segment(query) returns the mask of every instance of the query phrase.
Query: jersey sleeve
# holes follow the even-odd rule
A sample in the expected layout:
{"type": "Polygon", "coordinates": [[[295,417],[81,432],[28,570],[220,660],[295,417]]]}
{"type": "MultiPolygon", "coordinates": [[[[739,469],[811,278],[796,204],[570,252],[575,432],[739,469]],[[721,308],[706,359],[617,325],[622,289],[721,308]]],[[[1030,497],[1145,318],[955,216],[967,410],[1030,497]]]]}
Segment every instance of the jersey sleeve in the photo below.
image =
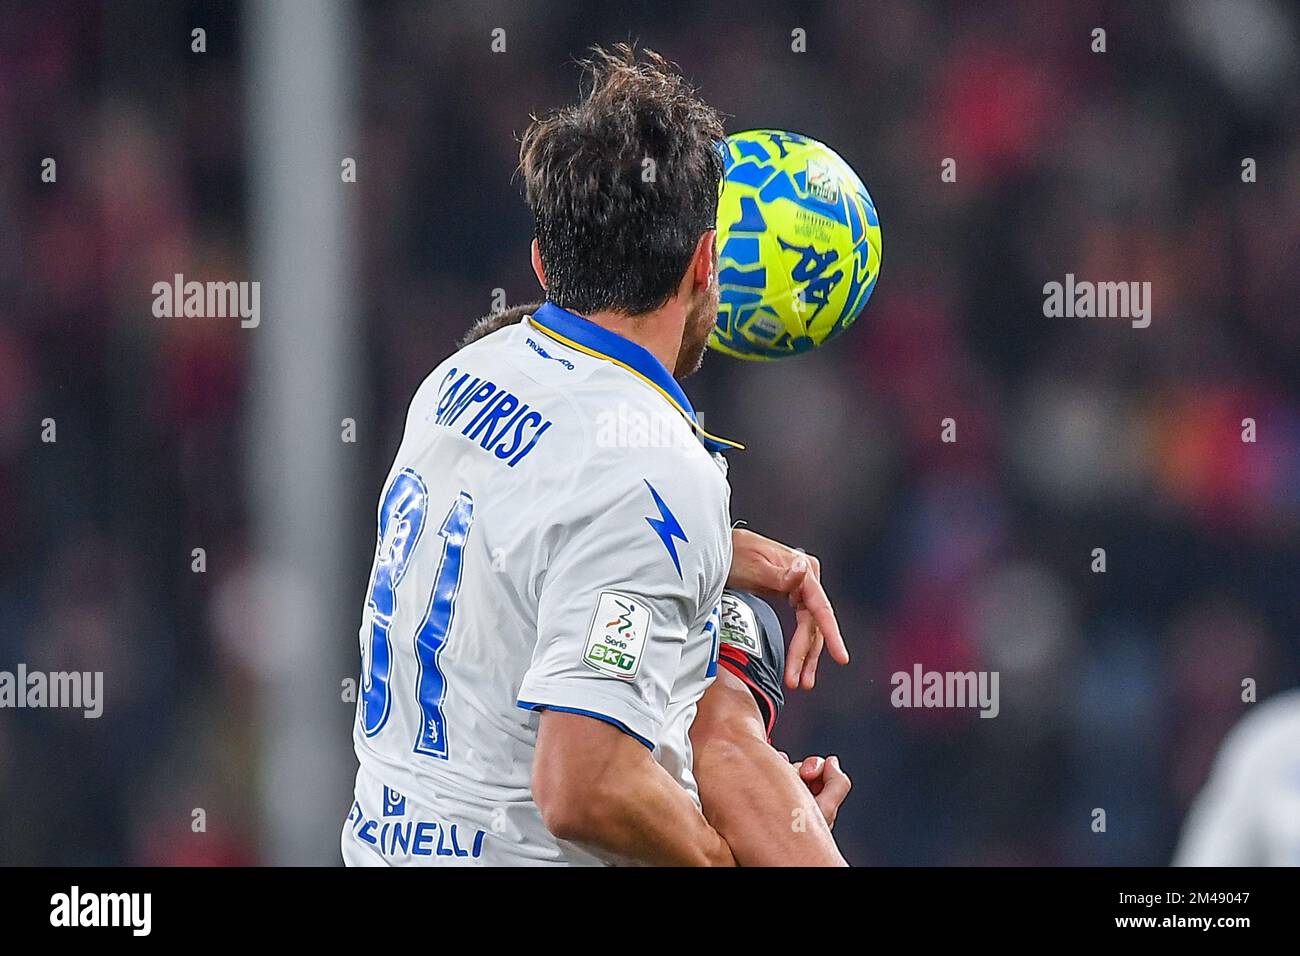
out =
{"type": "Polygon", "coordinates": [[[725,590],[721,602],[720,650],[719,663],[744,683],[750,690],[762,716],[769,742],[783,702],[782,678],[785,662],[784,634],[779,619],[771,606],[761,599],[746,592],[725,590]]]}
{"type": "Polygon", "coordinates": [[[583,507],[587,516],[562,522],[562,541],[551,551],[540,587],[536,647],[518,693],[518,707],[535,710],[548,709],[586,715],[613,724],[654,750],[676,678],[684,646],[692,633],[701,633],[703,619],[714,607],[702,608],[708,594],[716,594],[730,561],[730,534],[726,502],[691,484],[688,474],[670,475],[660,468],[659,477],[624,480],[616,497],[593,489],[583,507]]]}

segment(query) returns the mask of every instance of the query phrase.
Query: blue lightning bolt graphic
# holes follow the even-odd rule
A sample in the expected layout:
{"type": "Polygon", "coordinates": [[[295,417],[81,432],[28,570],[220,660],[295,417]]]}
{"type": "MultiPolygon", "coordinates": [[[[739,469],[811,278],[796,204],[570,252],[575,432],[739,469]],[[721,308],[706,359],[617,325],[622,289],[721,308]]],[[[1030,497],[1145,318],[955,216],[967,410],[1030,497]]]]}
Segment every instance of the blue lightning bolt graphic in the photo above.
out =
{"type": "Polygon", "coordinates": [[[673,538],[679,539],[684,543],[688,543],[688,539],[680,524],[654,487],[647,480],[643,479],[653,497],[660,514],[659,518],[646,517],[646,521],[662,541],[672,560],[680,578],[682,574],[679,556],[673,538]]]}

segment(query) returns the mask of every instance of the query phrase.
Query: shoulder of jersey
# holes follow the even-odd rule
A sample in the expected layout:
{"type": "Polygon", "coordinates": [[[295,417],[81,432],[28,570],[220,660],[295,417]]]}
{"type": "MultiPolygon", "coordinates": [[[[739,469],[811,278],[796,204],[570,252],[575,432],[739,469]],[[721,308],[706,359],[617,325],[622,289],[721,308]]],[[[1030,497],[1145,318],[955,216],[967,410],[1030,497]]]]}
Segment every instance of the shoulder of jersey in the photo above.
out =
{"type": "Polygon", "coordinates": [[[477,340],[449,356],[427,380],[423,401],[417,401],[429,418],[439,405],[438,396],[458,375],[495,381],[497,385],[518,393],[519,400],[542,410],[550,436],[532,452],[533,458],[607,472],[634,470],[656,475],[664,484],[695,486],[725,478],[725,464],[706,450],[682,412],[654,384],[616,362],[575,349],[542,333],[526,319],[477,340]]]}
{"type": "Polygon", "coordinates": [[[512,328],[514,336],[500,341],[516,366],[535,380],[561,389],[582,416],[581,426],[588,429],[598,458],[624,457],[709,462],[709,468],[718,469],[681,412],[641,376],[607,359],[583,352],[548,337],[525,320],[512,328]]]}
{"type": "Polygon", "coordinates": [[[471,349],[490,354],[495,358],[508,361],[523,374],[541,383],[570,388],[600,369],[605,363],[598,359],[568,348],[539,332],[526,317],[519,322],[500,329],[465,347],[462,352],[468,354],[471,349]]]}

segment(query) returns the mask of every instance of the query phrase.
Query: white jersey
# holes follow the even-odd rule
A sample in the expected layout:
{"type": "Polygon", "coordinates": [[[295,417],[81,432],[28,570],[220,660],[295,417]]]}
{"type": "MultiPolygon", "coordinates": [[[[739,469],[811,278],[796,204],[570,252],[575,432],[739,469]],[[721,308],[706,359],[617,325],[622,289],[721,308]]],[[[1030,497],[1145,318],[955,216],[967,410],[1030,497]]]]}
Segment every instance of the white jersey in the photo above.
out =
{"type": "Polygon", "coordinates": [[[342,834],[344,860],[351,865],[451,864],[455,865],[590,864],[619,862],[550,835],[531,796],[531,773],[541,708],[578,713],[608,722],[640,741],[697,801],[688,733],[697,703],[717,670],[717,610],[731,560],[729,491],[717,440],[701,432],[685,394],[651,352],[549,303],[522,323],[499,330],[448,357],[418,389],[379,505],[377,547],[360,634],[362,679],[353,738],[359,762],[354,801],[342,834]]]}
{"type": "Polygon", "coordinates": [[[1300,866],[1300,691],[1293,691],[1265,702],[1237,725],[1225,738],[1209,780],[1193,805],[1186,822],[1173,864],[1184,866],[1300,866]]]}

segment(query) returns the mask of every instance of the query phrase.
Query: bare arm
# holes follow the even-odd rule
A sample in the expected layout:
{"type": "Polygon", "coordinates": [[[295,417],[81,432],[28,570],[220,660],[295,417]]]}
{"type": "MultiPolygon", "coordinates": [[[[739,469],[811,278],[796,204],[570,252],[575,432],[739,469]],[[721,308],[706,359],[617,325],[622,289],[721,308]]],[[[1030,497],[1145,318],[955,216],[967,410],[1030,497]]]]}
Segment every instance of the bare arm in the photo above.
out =
{"type": "Polygon", "coordinates": [[[686,791],[654,759],[644,745],[611,724],[590,717],[550,710],[542,711],[533,769],[533,795],[548,830],[559,839],[587,844],[644,863],[673,866],[735,865],[735,859],[723,838],[709,825],[686,791]]]}
{"type": "MultiPolygon", "coordinates": [[[[791,764],[767,743],[762,717],[747,686],[725,668],[720,668],[717,678],[702,697],[691,731],[694,769],[706,818],[729,844],[737,860],[743,866],[846,866],[816,799],[791,764]]],[[[826,798],[837,806],[844,793],[829,793],[826,798]]],[[[847,793],[847,776],[837,783],[847,793]]]]}
{"type": "Polygon", "coordinates": [[[784,594],[795,609],[797,624],[786,655],[785,682],[787,687],[811,689],[815,684],[816,669],[823,648],[829,649],[832,659],[841,664],[849,663],[849,656],[832,607],[820,580],[821,568],[817,558],[745,529],[737,528],[732,530],[733,560],[728,580],[728,587],[769,597],[784,594]]]}

